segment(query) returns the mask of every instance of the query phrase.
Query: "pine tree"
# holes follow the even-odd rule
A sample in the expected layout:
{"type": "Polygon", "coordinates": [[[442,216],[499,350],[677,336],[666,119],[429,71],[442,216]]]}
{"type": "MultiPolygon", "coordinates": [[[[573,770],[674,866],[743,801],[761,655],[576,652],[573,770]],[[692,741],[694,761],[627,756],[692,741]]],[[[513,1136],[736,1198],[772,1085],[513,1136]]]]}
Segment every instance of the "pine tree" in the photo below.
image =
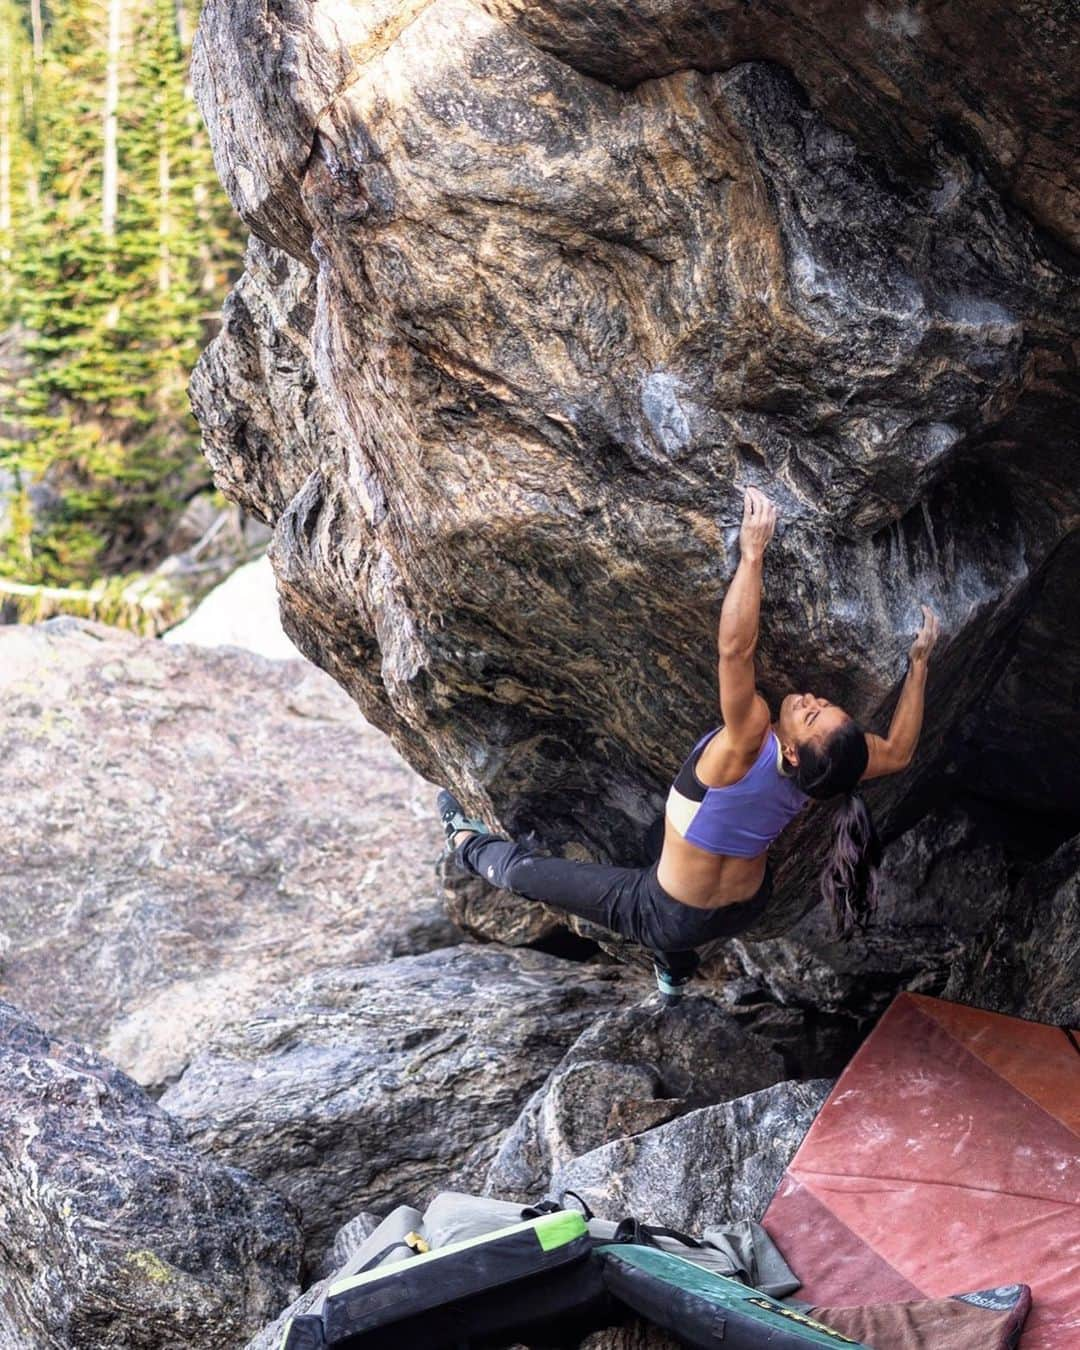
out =
{"type": "Polygon", "coordinates": [[[4,313],[12,288],[12,248],[13,238],[12,177],[16,115],[14,93],[18,88],[19,74],[15,49],[17,26],[9,5],[4,5],[0,12],[0,314],[4,313]]]}
{"type": "Polygon", "coordinates": [[[65,0],[54,13],[41,65],[35,127],[39,156],[39,205],[28,220],[16,254],[15,303],[26,332],[22,346],[32,370],[21,382],[14,412],[26,436],[9,447],[22,487],[62,468],[61,500],[32,540],[14,540],[18,571],[28,580],[45,580],[58,574],[84,575],[102,549],[103,537],[93,523],[93,479],[105,476],[119,448],[102,435],[97,416],[109,396],[111,373],[100,349],[99,333],[110,296],[109,250],[101,229],[102,122],[100,92],[104,87],[104,50],[100,8],[93,0],[65,0]],[[28,543],[31,567],[26,577],[28,543]]]}
{"type": "MultiPolygon", "coordinates": [[[[66,584],[145,563],[154,545],[153,518],[170,516],[177,485],[198,458],[198,433],[186,400],[186,380],[206,334],[205,255],[237,258],[239,233],[230,217],[227,249],[215,236],[224,215],[205,137],[192,135],[192,111],[181,32],[185,12],[168,0],[55,0],[46,13],[40,60],[33,60],[35,25],[17,24],[31,74],[32,109],[21,117],[34,160],[34,192],[24,193],[24,212],[11,249],[8,315],[23,325],[22,354],[31,364],[0,422],[0,463],[14,472],[17,496],[0,543],[0,572],[23,581],[66,584]]],[[[11,0],[0,0],[0,16],[12,10],[11,0]]]]}
{"type": "Polygon", "coordinates": [[[14,316],[15,262],[19,236],[33,202],[36,184],[31,141],[33,108],[33,60],[30,36],[24,23],[21,8],[12,0],[0,0],[0,327],[10,323],[14,316]]]}

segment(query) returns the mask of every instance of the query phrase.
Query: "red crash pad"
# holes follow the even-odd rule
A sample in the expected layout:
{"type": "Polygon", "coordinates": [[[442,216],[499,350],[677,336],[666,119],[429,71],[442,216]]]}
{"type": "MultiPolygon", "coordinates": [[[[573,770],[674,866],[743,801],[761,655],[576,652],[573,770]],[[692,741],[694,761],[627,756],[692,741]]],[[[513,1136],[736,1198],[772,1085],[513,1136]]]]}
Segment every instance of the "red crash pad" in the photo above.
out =
{"type": "Polygon", "coordinates": [[[1032,1310],[1020,1342],[1021,1350],[1080,1350],[1080,1050],[1064,1030],[922,996],[901,994],[840,1077],[788,1169],[762,1222],[803,1284],[798,1299],[822,1306],[931,1298],[1016,1283],[1032,1286],[1032,1310]]]}

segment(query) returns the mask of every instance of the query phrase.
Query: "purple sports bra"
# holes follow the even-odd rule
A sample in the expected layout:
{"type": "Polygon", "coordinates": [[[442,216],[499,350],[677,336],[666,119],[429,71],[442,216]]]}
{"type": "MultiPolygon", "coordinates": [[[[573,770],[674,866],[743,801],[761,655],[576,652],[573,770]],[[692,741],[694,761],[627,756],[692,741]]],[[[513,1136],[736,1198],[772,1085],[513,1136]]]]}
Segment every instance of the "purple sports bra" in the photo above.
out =
{"type": "Polygon", "coordinates": [[[753,765],[738,782],[719,788],[707,786],[698,779],[695,770],[704,747],[721,728],[714,728],[698,742],[678,773],[667,798],[667,816],[679,834],[688,842],[710,853],[727,856],[753,858],[763,853],[791,820],[808,804],[811,799],[780,771],[781,751],[776,735],[771,729],[753,765]]]}

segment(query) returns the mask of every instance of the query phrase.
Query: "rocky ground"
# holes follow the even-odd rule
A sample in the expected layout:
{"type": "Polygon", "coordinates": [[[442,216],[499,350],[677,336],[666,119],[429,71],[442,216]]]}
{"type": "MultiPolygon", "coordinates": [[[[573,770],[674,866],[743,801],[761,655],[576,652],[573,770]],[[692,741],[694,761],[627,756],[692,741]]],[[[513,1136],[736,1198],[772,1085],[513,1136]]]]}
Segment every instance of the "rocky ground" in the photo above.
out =
{"type": "MultiPolygon", "coordinates": [[[[639,962],[615,963],[592,943],[559,947],[550,914],[503,935],[547,950],[489,940],[518,901],[468,900],[470,937],[447,919],[433,864],[440,843],[429,788],[356,713],[346,696],[307,663],[139,639],[81,620],[54,620],[40,627],[0,629],[0,662],[7,707],[0,772],[9,806],[0,907],[0,1098],[11,1127],[0,1142],[7,1241],[0,1255],[0,1350],[101,1350],[158,1346],[276,1348],[285,1312],[305,1309],[387,1209],[455,1187],[522,1203],[571,1189],[607,1218],[628,1214],[697,1231],[730,1218],[758,1217],[838,1071],[896,988],[942,988],[967,1000],[1064,1021],[1075,1013],[1076,856],[1071,844],[1018,870],[1005,821],[992,843],[979,806],[944,805],[890,849],[881,921],[868,937],[838,948],[811,916],[781,940],[730,944],[679,1008],[663,1008],[639,962]],[[1030,916],[1023,931],[1007,926],[1017,904],[1030,916]]],[[[592,1337],[590,1350],[661,1350],[661,1334],[638,1325],[592,1337]]],[[[447,900],[462,915],[460,887],[447,900]]]]}
{"type": "Polygon", "coordinates": [[[0,628],[0,785],[7,808],[0,858],[5,888],[0,913],[0,992],[56,1033],[92,1043],[145,1086],[157,1088],[179,1075],[192,1054],[222,1022],[255,1009],[269,993],[322,966],[377,960],[456,941],[441,902],[434,868],[442,844],[430,788],[407,766],[330,679],[304,661],[272,661],[235,649],[206,650],[139,639],[84,621],[58,620],[42,626],[0,628]]]}
{"type": "Polygon", "coordinates": [[[680,1215],[697,1224],[758,1215],[820,1101],[820,1085],[788,1081],[799,1011],[770,1025],[767,990],[744,979],[700,991],[675,1010],[662,1007],[643,973],[585,945],[566,955],[468,940],[444,917],[432,862],[439,843],[429,792],[329,680],[305,664],[143,640],[83,620],[54,620],[38,627],[0,629],[0,661],[7,703],[2,766],[10,809],[3,858],[0,1073],[5,1241],[0,1257],[0,1350],[93,1350],[277,1344],[281,1315],[304,1285],[303,1307],[386,1210],[453,1186],[524,1202],[571,1184],[616,1219],[628,1203],[660,1214],[675,1201],[649,1180],[664,1172],[682,1191],[680,1215]],[[690,1186],[687,1141],[715,1161],[690,1186]],[[161,1095],[157,1103],[125,1070],[161,1095]]]}
{"type": "Polygon", "coordinates": [[[252,1018],[232,1023],[209,1042],[161,1099],[162,1107],[182,1123],[190,1143],[263,1179],[299,1205],[313,1263],[317,1265],[336,1230],[359,1211],[429,1199],[439,1188],[477,1190],[505,1129],[580,1034],[601,1015],[648,990],[615,967],[570,963],[540,953],[463,945],[374,966],[330,968],[299,982],[252,1018]]]}
{"type": "Polygon", "coordinates": [[[235,1345],[277,1311],[296,1290],[303,1246],[289,1202],[245,1174],[208,1158],[185,1143],[182,1129],[132,1081],[92,1050],[49,1035],[8,1003],[0,1003],[0,1108],[5,1124],[0,1139],[0,1213],[4,1218],[0,1252],[0,1348],[12,1350],[177,1350],[182,1347],[235,1345]]]}

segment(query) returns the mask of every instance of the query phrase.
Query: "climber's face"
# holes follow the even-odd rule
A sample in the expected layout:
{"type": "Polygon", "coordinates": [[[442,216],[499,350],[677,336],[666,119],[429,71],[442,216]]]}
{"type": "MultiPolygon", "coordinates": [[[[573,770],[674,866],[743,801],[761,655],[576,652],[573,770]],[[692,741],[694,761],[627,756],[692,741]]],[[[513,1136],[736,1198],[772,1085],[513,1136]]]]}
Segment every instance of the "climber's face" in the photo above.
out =
{"type": "Polygon", "coordinates": [[[844,710],[825,699],[810,693],[788,694],[782,701],[777,722],[778,733],[785,759],[792,765],[798,764],[799,749],[809,743],[824,744],[837,729],[850,719],[844,710]]]}

